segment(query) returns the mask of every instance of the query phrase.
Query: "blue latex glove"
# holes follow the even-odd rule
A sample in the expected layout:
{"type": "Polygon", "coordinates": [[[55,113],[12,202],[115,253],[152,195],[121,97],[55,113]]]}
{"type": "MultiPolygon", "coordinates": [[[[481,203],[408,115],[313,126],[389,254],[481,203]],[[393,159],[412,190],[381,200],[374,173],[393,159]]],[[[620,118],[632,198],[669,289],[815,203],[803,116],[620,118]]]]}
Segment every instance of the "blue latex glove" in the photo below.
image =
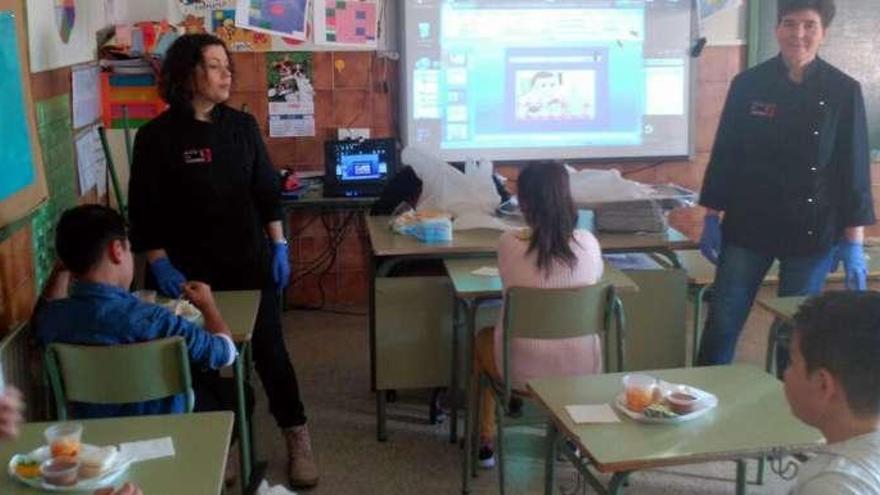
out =
{"type": "Polygon", "coordinates": [[[272,271],[273,279],[276,285],[277,290],[283,290],[289,284],[291,272],[287,243],[282,241],[273,243],[272,271]]]}
{"type": "Polygon", "coordinates": [[[838,263],[843,262],[845,273],[845,285],[848,290],[866,290],[867,286],[867,268],[862,243],[845,240],[842,240],[836,247],[836,256],[833,266],[836,270],[838,263]]]}
{"type": "Polygon", "coordinates": [[[721,249],[721,242],[722,238],[720,222],[720,217],[717,215],[706,215],[704,218],[704,224],[702,233],[699,244],[701,253],[713,264],[717,264],[721,249]]]}
{"type": "Polygon", "coordinates": [[[182,285],[187,281],[182,273],[173,266],[167,257],[161,257],[150,263],[151,272],[156,280],[159,290],[168,297],[179,298],[182,293],[182,285]]]}

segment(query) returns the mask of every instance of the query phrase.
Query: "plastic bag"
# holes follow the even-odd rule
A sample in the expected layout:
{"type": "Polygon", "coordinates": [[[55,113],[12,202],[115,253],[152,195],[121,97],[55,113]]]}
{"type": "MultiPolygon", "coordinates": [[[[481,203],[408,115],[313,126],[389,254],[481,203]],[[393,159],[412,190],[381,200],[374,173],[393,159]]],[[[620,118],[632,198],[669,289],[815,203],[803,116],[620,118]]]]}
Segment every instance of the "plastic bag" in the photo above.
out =
{"type": "Polygon", "coordinates": [[[494,213],[501,200],[493,180],[493,163],[487,160],[466,160],[464,173],[460,171],[438,157],[421,148],[409,146],[402,151],[401,161],[411,167],[422,181],[422,192],[417,207],[418,211],[439,211],[449,213],[454,220],[454,230],[462,230],[480,228],[507,229],[506,225],[494,217],[494,213]]]}

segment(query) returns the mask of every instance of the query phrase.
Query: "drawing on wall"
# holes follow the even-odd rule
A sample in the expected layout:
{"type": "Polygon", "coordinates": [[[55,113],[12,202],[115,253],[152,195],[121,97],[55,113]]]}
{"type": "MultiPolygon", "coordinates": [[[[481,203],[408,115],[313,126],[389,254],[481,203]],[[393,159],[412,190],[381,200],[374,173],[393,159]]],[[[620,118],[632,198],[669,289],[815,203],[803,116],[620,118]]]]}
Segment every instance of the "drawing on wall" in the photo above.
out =
{"type": "Polygon", "coordinates": [[[377,21],[378,15],[377,2],[373,0],[315,0],[314,15],[315,43],[319,44],[356,46],[365,47],[376,47],[377,41],[378,25],[377,21]]]}
{"type": "Polygon", "coordinates": [[[235,24],[240,27],[269,34],[302,40],[306,39],[307,13],[308,0],[236,0],[235,24]]]}
{"type": "Polygon", "coordinates": [[[72,32],[76,17],[76,11],[75,0],[55,0],[55,18],[59,33],[63,42],[67,43],[69,40],[72,32]]]}
{"type": "Polygon", "coordinates": [[[273,35],[267,32],[257,29],[243,28],[236,23],[236,0],[179,0],[181,19],[180,25],[186,33],[212,33],[219,37],[226,43],[229,50],[239,52],[248,52],[287,51],[296,49],[303,41],[298,39],[273,35]]]}
{"type": "Polygon", "coordinates": [[[39,72],[96,60],[97,46],[95,33],[97,29],[103,27],[101,20],[104,16],[104,2],[98,1],[58,0],[26,0],[27,11],[33,15],[27,15],[29,56],[31,72],[39,72]]]}
{"type": "Polygon", "coordinates": [[[29,80],[26,70],[24,44],[24,27],[18,12],[11,10],[16,4],[8,0],[0,0],[0,106],[3,110],[3,117],[0,121],[0,134],[4,142],[0,149],[0,227],[26,215],[46,198],[46,189],[39,157],[34,148],[36,144],[36,130],[32,120],[33,110],[30,105],[29,80]]]}

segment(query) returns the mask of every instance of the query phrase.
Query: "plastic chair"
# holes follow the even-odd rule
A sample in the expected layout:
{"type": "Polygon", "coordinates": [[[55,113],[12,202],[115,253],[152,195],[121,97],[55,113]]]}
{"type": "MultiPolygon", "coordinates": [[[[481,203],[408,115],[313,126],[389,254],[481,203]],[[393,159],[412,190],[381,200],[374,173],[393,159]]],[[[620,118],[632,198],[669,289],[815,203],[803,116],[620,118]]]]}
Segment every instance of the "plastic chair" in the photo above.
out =
{"type": "Polygon", "coordinates": [[[57,410],[58,420],[67,420],[68,401],[102,404],[120,404],[160,399],[179,394],[187,394],[186,412],[192,412],[194,407],[194,396],[187,349],[185,342],[181,337],[171,337],[142,343],[103,346],[99,345],[90,346],[53,343],[47,348],[45,361],[57,410]]]}
{"type": "MultiPolygon", "coordinates": [[[[496,446],[500,493],[505,494],[504,447],[503,427],[533,424],[546,424],[547,418],[538,408],[520,409],[518,402],[510,399],[528,399],[529,395],[524,391],[513,391],[510,379],[511,358],[510,345],[512,338],[551,339],[562,339],[599,334],[602,339],[603,364],[607,372],[609,368],[609,340],[612,327],[616,329],[616,367],[618,371],[624,369],[624,315],[622,305],[611,285],[605,283],[577,288],[549,289],[514,287],[508,289],[505,295],[505,308],[503,318],[503,339],[502,362],[503,382],[499,383],[487,374],[481,372],[477,392],[478,401],[484,387],[488,387],[495,397],[497,431],[496,446]]],[[[476,425],[480,424],[480,407],[475,406],[476,425]]],[[[476,451],[474,444],[478,435],[474,434],[470,447],[476,451]]]]}

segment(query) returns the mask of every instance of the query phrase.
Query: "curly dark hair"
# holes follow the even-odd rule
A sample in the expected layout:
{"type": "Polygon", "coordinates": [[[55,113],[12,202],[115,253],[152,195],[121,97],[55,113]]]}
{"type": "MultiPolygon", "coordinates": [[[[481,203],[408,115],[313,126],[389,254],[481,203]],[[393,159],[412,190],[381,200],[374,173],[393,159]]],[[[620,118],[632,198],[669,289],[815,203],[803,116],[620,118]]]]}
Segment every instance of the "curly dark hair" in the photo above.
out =
{"type": "Polygon", "coordinates": [[[520,173],[518,179],[518,197],[525,219],[532,232],[528,252],[536,252],[538,269],[547,273],[555,260],[573,268],[577,262],[577,258],[570,246],[577,223],[577,211],[571,196],[569,174],[561,164],[548,161],[536,161],[528,164],[520,173]]]}
{"type": "Polygon", "coordinates": [[[831,291],[805,301],[794,317],[795,331],[800,338],[800,351],[804,358],[808,374],[823,367],[839,381],[845,391],[850,409],[857,415],[880,415],[880,324],[880,291],[831,291]]]}
{"type": "MultiPolygon", "coordinates": [[[[215,45],[222,46],[229,57],[228,50],[224,42],[219,38],[210,34],[199,33],[195,34],[187,34],[180,37],[169,47],[162,65],[159,78],[159,94],[172,108],[190,108],[194,95],[193,86],[196,67],[204,62],[203,51],[206,47],[215,45]]],[[[232,62],[230,57],[230,71],[232,62]]]]}
{"type": "Polygon", "coordinates": [[[836,8],[834,0],[778,0],[777,13],[777,24],[781,23],[784,16],[793,12],[797,12],[805,10],[812,10],[818,13],[821,19],[823,28],[826,29],[831,25],[836,13],[836,8]]]}

